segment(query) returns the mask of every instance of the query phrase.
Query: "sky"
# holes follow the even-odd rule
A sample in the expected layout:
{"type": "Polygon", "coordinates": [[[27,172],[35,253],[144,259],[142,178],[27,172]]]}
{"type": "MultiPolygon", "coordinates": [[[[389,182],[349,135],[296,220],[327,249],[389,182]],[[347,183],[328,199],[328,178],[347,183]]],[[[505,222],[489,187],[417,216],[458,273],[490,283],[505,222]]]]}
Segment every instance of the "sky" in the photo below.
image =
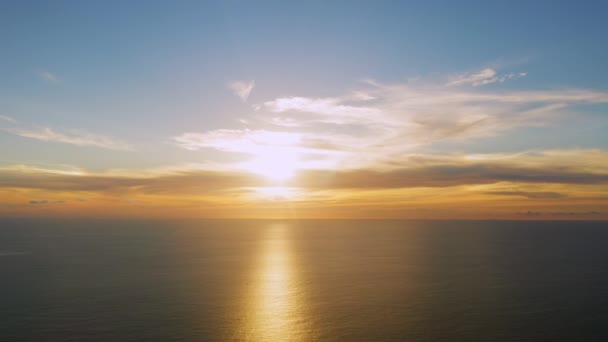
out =
{"type": "Polygon", "coordinates": [[[512,219],[608,219],[608,85],[607,2],[597,1],[508,1],[495,2],[401,1],[191,1],[0,1],[0,217],[311,218],[512,219]]]}

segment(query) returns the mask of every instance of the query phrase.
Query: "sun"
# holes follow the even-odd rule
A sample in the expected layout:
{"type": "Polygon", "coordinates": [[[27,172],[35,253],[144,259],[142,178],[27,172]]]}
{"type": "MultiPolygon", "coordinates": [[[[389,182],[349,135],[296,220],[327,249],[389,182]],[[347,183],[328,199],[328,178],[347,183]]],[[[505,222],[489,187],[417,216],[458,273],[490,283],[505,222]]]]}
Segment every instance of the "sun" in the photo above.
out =
{"type": "Polygon", "coordinates": [[[287,147],[267,147],[261,148],[256,153],[254,158],[243,165],[248,171],[262,175],[272,181],[281,183],[287,181],[293,177],[298,167],[299,159],[298,153],[296,149],[287,147]]]}

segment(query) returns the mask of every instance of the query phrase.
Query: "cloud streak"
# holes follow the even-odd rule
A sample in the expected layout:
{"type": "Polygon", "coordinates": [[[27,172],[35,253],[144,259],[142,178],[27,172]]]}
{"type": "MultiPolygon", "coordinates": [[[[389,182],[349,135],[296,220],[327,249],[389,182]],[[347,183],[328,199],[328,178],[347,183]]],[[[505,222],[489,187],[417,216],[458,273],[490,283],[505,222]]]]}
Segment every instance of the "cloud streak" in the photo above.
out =
{"type": "Polygon", "coordinates": [[[90,146],[112,150],[129,151],[134,151],[135,149],[132,145],[113,137],[80,130],[61,131],[48,127],[34,127],[19,122],[12,117],[0,115],[0,123],[3,121],[10,124],[0,125],[0,131],[22,137],[41,141],[52,142],[81,146],[90,146]]]}
{"type": "Polygon", "coordinates": [[[194,132],[182,134],[173,138],[173,141],[179,146],[188,150],[197,150],[203,148],[213,148],[219,150],[231,152],[255,152],[260,146],[273,147],[287,147],[296,146],[301,139],[300,135],[293,133],[276,131],[256,130],[221,129],[203,133],[198,133],[194,132]]]}
{"type": "Polygon", "coordinates": [[[498,75],[497,71],[491,68],[486,68],[477,72],[467,73],[457,75],[450,77],[446,85],[448,86],[452,86],[471,85],[475,87],[483,86],[494,83],[502,83],[508,80],[512,80],[520,78],[527,76],[526,72],[513,73],[509,73],[502,75],[498,75]]]}
{"type": "Polygon", "coordinates": [[[53,129],[46,127],[35,129],[14,128],[5,130],[8,132],[18,136],[42,141],[55,142],[80,146],[90,146],[114,150],[131,151],[135,150],[133,146],[112,137],[80,131],[64,132],[59,132],[53,129]]]}
{"type": "Polygon", "coordinates": [[[522,215],[533,217],[544,216],[564,217],[583,216],[597,216],[602,214],[597,211],[588,211],[578,212],[566,211],[550,212],[528,211],[526,212],[521,212],[517,214],[522,215]]]}
{"type": "Polygon", "coordinates": [[[242,172],[233,172],[202,170],[186,170],[153,176],[146,176],[86,173],[78,174],[69,174],[38,170],[31,172],[15,169],[0,170],[0,188],[12,188],[35,189],[54,191],[112,193],[121,193],[132,192],[150,194],[202,194],[236,188],[253,187],[265,183],[259,176],[242,172]]]}
{"type": "Polygon", "coordinates": [[[382,114],[379,109],[364,107],[351,106],[342,104],[342,100],[338,98],[316,98],[294,97],[280,98],[270,101],[264,103],[264,107],[270,111],[280,113],[290,111],[297,111],[309,113],[314,113],[323,115],[362,118],[368,118],[382,114]]]}
{"type": "Polygon", "coordinates": [[[34,205],[39,205],[56,204],[61,204],[66,202],[62,200],[31,200],[30,199],[29,204],[34,205]]]}
{"type": "Polygon", "coordinates": [[[567,197],[566,195],[561,193],[555,192],[541,192],[519,191],[491,191],[484,194],[504,196],[515,196],[524,197],[530,199],[557,199],[567,197]]]}
{"type": "Polygon", "coordinates": [[[0,115],[0,120],[6,121],[7,122],[12,123],[14,124],[18,122],[13,118],[8,116],[2,115],[0,115]]]}

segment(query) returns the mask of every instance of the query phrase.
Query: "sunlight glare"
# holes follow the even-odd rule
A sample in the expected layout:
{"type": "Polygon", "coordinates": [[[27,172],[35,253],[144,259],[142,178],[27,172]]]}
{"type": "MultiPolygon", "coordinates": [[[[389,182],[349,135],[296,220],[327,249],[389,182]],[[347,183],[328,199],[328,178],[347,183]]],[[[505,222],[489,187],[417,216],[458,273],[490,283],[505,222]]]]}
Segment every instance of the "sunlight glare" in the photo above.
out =
{"type": "Polygon", "coordinates": [[[243,168],[250,172],[256,173],[264,176],[268,179],[275,182],[282,182],[286,181],[292,177],[299,165],[300,153],[298,147],[301,138],[300,135],[288,132],[279,132],[259,131],[249,137],[249,141],[246,149],[254,158],[242,164],[243,168]]]}
{"type": "Polygon", "coordinates": [[[255,153],[255,157],[250,161],[243,163],[243,167],[248,171],[262,175],[271,180],[277,182],[283,182],[289,180],[294,174],[299,164],[299,153],[295,148],[285,147],[260,147],[255,153]]]}

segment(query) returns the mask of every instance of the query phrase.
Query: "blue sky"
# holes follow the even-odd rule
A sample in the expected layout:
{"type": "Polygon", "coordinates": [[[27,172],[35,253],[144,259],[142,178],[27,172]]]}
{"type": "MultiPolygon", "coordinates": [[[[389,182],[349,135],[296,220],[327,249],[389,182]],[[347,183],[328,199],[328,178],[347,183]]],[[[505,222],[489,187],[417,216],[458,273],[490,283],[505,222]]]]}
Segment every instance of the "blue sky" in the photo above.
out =
{"type": "Polygon", "coordinates": [[[433,1],[310,1],[304,2],[170,1],[21,1],[0,3],[0,167],[28,166],[49,169],[77,169],[96,173],[191,167],[236,170],[244,162],[264,168],[272,164],[272,155],[279,159],[298,154],[293,169],[388,169],[417,154],[440,159],[461,155],[497,155],[554,151],[602,151],[607,148],[608,59],[606,1],[541,1],[463,2],[433,1]]]}
{"type": "MultiPolygon", "coordinates": [[[[356,87],[359,80],[368,78],[390,83],[413,78],[470,71],[489,66],[529,73],[529,77],[499,85],[505,88],[533,89],[578,87],[606,90],[608,51],[605,41],[607,27],[603,15],[607,10],[605,2],[503,2],[497,3],[461,2],[457,6],[450,2],[245,2],[104,2],[74,1],[24,2],[3,3],[0,13],[3,57],[0,66],[0,110],[6,115],[36,124],[101,131],[147,143],[199,126],[201,130],[223,127],[249,109],[233,98],[224,85],[233,79],[255,79],[257,86],[250,99],[260,101],[275,97],[297,95],[316,97],[332,96],[356,87]],[[50,81],[41,76],[48,73],[58,80],[50,81]],[[144,125],[146,129],[133,129],[144,125]]],[[[581,145],[606,144],[606,139],[585,139],[584,133],[581,145]]],[[[588,112],[603,116],[603,109],[587,108],[588,112]]]]}

